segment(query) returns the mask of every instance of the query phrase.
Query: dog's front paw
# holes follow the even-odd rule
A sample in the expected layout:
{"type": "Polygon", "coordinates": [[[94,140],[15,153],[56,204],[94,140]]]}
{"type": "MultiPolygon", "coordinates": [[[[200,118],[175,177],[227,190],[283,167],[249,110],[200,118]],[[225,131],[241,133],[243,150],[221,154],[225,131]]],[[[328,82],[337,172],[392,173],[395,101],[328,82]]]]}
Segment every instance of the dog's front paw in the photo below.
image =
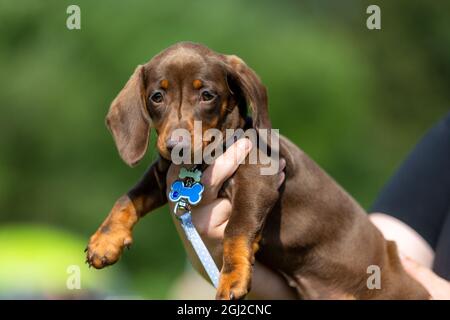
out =
{"type": "Polygon", "coordinates": [[[222,272],[219,283],[216,296],[216,300],[239,300],[245,298],[250,289],[250,284],[251,282],[249,277],[244,275],[248,272],[241,273],[236,268],[234,271],[227,273],[222,272]]]}
{"type": "Polygon", "coordinates": [[[100,228],[90,239],[89,243],[86,249],[87,255],[86,263],[87,263],[97,269],[101,269],[118,261],[125,246],[128,248],[132,245],[132,239],[131,230],[125,227],[116,225],[111,226],[107,224],[100,228]]]}

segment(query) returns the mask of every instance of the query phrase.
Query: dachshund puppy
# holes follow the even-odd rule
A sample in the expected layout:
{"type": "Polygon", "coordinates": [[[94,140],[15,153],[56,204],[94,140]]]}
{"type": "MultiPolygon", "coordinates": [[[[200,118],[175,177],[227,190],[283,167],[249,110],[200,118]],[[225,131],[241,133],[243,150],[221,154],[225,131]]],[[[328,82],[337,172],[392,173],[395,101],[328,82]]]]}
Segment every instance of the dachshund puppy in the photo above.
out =
{"type": "MultiPolygon", "coordinates": [[[[232,212],[224,234],[223,247],[223,262],[216,299],[243,299],[250,289],[254,258],[283,275],[301,299],[429,299],[429,293],[403,270],[394,241],[386,241],[357,202],[300,149],[284,137],[280,136],[278,154],[286,160],[285,181],[281,189],[277,188],[277,175],[260,175],[261,164],[242,164],[224,186],[221,195],[229,198],[232,204],[232,212]],[[373,266],[381,270],[381,288],[371,288],[368,284],[368,268],[373,266]]],[[[203,132],[214,127],[224,133],[226,129],[271,129],[266,90],[257,75],[238,56],[218,54],[202,45],[182,42],[172,46],[157,55],[146,64],[138,66],[125,86],[112,103],[106,121],[122,159],[130,166],[137,164],[145,154],[148,144],[150,128],[154,128],[158,135],[156,144],[160,157],[146,172],[140,182],[116,202],[107,218],[91,238],[87,250],[87,263],[99,269],[115,263],[119,258],[123,249],[132,243],[132,230],[137,221],[147,213],[167,203],[166,173],[171,163],[171,149],[186,141],[172,140],[172,131],[182,128],[193,134],[194,121],[201,121],[203,132]],[[253,120],[250,124],[247,120],[247,107],[251,108],[253,120]]],[[[205,148],[209,142],[204,140],[200,147],[205,148]]]]}

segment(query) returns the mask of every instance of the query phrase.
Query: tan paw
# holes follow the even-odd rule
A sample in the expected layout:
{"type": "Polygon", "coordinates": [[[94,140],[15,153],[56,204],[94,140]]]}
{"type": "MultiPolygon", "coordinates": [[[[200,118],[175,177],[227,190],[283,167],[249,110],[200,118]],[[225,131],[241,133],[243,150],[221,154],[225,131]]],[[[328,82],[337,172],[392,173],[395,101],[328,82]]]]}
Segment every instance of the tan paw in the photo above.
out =
{"type": "Polygon", "coordinates": [[[99,229],[90,239],[88,246],[86,249],[87,255],[86,263],[87,263],[97,269],[101,269],[118,261],[120,257],[124,247],[130,248],[132,241],[131,230],[122,226],[111,226],[107,224],[99,228],[99,229]]]}
{"type": "Polygon", "coordinates": [[[250,280],[248,276],[248,272],[240,272],[236,269],[229,273],[221,273],[221,275],[217,291],[216,298],[218,300],[239,300],[245,298],[250,289],[250,280]]]}

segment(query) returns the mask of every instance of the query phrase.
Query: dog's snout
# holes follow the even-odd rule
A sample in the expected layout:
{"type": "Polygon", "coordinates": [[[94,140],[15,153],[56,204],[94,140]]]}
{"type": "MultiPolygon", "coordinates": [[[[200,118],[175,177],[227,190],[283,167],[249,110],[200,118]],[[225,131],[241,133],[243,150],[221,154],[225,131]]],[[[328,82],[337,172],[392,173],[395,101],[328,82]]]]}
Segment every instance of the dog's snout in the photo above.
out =
{"type": "Polygon", "coordinates": [[[183,140],[182,136],[177,139],[169,138],[166,141],[166,146],[169,151],[171,151],[175,146],[179,146],[181,148],[187,147],[189,145],[188,141],[183,140]]]}

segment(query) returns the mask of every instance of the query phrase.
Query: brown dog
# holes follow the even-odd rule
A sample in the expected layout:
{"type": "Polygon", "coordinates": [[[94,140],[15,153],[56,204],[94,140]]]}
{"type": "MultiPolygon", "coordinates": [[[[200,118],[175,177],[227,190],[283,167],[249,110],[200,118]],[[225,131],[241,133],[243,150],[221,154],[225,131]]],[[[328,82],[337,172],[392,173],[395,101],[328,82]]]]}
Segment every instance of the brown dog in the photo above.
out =
{"type": "MultiPolygon", "coordinates": [[[[249,290],[255,253],[259,261],[284,275],[302,299],[429,299],[429,293],[405,272],[399,259],[395,243],[386,240],[369,220],[365,211],[343,189],[303,152],[286,138],[280,137],[279,155],[286,159],[285,184],[277,190],[277,175],[260,175],[260,165],[242,164],[224,187],[222,194],[230,199],[233,209],[224,235],[223,248],[223,263],[217,297],[221,299],[241,299],[249,290]],[[381,289],[369,289],[367,285],[368,269],[373,264],[381,269],[381,289]]],[[[218,54],[203,46],[190,43],[179,43],[158,54],[149,62],[137,68],[126,85],[112,103],[106,119],[121,156],[126,163],[133,166],[141,159],[146,151],[151,127],[155,128],[158,135],[157,146],[160,157],[147,171],[139,183],[117,201],[107,218],[91,238],[88,247],[87,262],[98,269],[117,262],[123,249],[132,243],[132,228],[144,214],[166,203],[166,174],[170,163],[170,152],[176,143],[170,139],[173,129],[184,128],[192,132],[194,120],[202,121],[204,130],[215,128],[220,130],[246,128],[247,106],[252,107],[253,119],[252,127],[258,130],[271,128],[266,91],[256,74],[238,57],[218,54]]]]}

